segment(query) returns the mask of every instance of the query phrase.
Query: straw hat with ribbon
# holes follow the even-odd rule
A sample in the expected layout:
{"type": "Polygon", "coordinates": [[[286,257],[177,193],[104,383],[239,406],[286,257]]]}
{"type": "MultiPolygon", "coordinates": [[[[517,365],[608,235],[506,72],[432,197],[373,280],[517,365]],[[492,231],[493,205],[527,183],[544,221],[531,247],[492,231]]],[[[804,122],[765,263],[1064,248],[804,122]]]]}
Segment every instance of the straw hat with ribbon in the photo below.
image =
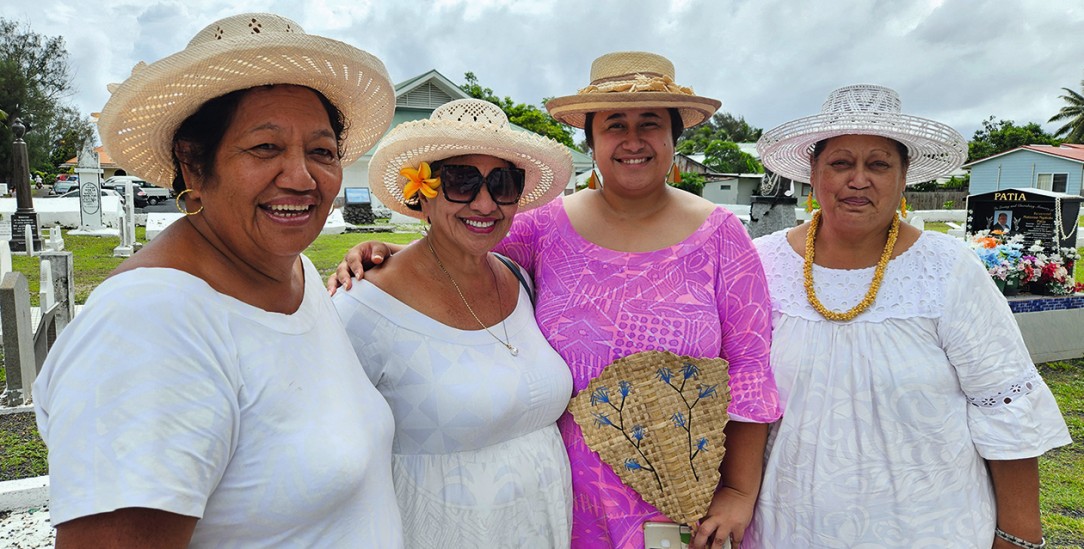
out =
{"type": "Polygon", "coordinates": [[[562,193],[572,174],[572,159],[567,147],[553,140],[531,132],[512,129],[503,111],[492,103],[476,99],[460,99],[437,107],[429,119],[406,122],[393,128],[377,147],[369,164],[369,185],[374,195],[385,205],[395,211],[416,218],[424,217],[422,212],[408,207],[402,190],[411,180],[400,173],[404,168],[417,170],[422,162],[430,163],[453,157],[473,154],[494,156],[511,162],[526,172],[524,190],[519,202],[519,210],[525,210],[543,205],[562,193]]]}
{"type": "Polygon", "coordinates": [[[587,444],[630,487],[674,522],[692,525],[705,515],[720,477],[719,467],[725,453],[724,428],[729,418],[727,411],[730,400],[728,366],[724,359],[681,356],[666,351],[644,351],[627,356],[610,364],[570,402],[569,409],[587,444]]]}
{"type": "Polygon", "coordinates": [[[820,113],[785,123],[764,133],[756,145],[763,166],[780,175],[796,181],[809,182],[811,170],[811,156],[815,143],[832,137],[855,134],[882,136],[902,143],[908,149],[909,163],[906,180],[908,184],[929,181],[959,168],[967,158],[967,142],[959,132],[944,124],[928,119],[901,113],[901,100],[895,91],[886,87],[870,85],[853,85],[834,90],[823,104],[820,113]]]}
{"type": "Polygon", "coordinates": [[[271,84],[294,84],[318,90],[343,113],[346,123],[343,142],[343,165],[353,162],[366,152],[386,130],[393,116],[395,103],[394,89],[382,62],[371,54],[339,41],[308,34],[295,22],[275,14],[249,13],[229,17],[215,22],[200,31],[183,50],[151,64],[139,63],[125,82],[108,86],[112,95],[99,116],[98,125],[103,145],[119,166],[159,186],[171,187],[174,176],[172,140],[181,123],[208,101],[234,91],[271,84]]]}
{"type": "Polygon", "coordinates": [[[613,52],[595,59],[591,67],[591,83],[574,95],[555,98],[545,103],[549,113],[558,121],[579,128],[584,128],[586,113],[624,109],[661,108],[678,108],[685,128],[697,125],[712,115],[722,105],[718,100],[695,95],[692,89],[675,83],[675,70],[673,64],[663,56],[646,52],[613,52]]]}

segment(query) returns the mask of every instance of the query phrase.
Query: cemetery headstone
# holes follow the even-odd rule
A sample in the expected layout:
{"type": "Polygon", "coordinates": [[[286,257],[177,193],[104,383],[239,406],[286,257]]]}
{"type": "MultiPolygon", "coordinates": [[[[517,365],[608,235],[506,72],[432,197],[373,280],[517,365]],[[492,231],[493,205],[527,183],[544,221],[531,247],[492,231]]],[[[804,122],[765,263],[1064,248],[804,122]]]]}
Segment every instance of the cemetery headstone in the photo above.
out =
{"type": "Polygon", "coordinates": [[[97,231],[102,229],[101,184],[100,178],[103,171],[100,167],[98,153],[94,150],[90,141],[84,143],[77,160],[77,166],[75,170],[80,182],[80,231],[97,231]]]}
{"type": "Polygon", "coordinates": [[[1051,253],[1062,247],[1075,247],[1077,226],[1083,197],[1035,189],[1007,189],[969,196],[967,200],[967,234],[974,234],[980,231],[999,231],[1008,235],[1022,235],[1028,246],[1036,241],[1040,242],[1046,253],[1051,253]]]}
{"type": "Polygon", "coordinates": [[[42,244],[40,237],[38,216],[33,207],[29,171],[29,161],[26,143],[22,138],[26,129],[21,120],[16,117],[10,127],[14,136],[12,152],[12,166],[15,179],[14,183],[17,202],[17,208],[10,218],[11,237],[10,244],[12,251],[22,252],[26,251],[41,250],[42,244]]]}
{"type": "Polygon", "coordinates": [[[344,196],[343,217],[346,222],[356,225],[367,225],[374,223],[374,217],[372,209],[370,189],[362,187],[349,187],[344,189],[344,196]]]}
{"type": "Polygon", "coordinates": [[[788,190],[792,187],[790,180],[771,173],[766,173],[762,179],[758,194],[753,195],[750,207],[748,232],[751,238],[755,238],[793,227],[797,224],[797,219],[795,209],[797,201],[788,190]]]}
{"type": "Polygon", "coordinates": [[[31,398],[31,386],[37,374],[35,361],[30,312],[28,282],[20,272],[7,272],[0,282],[0,326],[2,326],[4,351],[4,363],[7,387],[0,399],[5,406],[18,406],[26,404],[31,398]]]}
{"type": "Polygon", "coordinates": [[[56,327],[58,334],[73,319],[75,312],[74,269],[72,252],[58,251],[41,253],[41,263],[49,263],[52,280],[51,284],[43,279],[42,285],[51,285],[54,300],[58,303],[59,309],[56,314],[56,327]]]}

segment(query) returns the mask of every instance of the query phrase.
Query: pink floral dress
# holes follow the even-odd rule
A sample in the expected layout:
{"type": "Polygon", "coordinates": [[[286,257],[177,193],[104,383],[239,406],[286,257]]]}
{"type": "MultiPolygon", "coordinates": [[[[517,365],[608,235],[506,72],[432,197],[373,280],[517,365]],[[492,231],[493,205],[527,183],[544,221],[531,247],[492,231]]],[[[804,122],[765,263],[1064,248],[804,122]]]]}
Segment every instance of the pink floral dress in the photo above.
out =
{"type": "MultiPolygon", "coordinates": [[[[729,361],[732,420],[767,423],[777,420],[781,415],[775,382],[769,367],[771,323],[769,297],[761,263],[741,222],[721,206],[711,213],[699,229],[679,244],[652,252],[634,253],[614,251],[592,244],[575,232],[559,199],[546,206],[517,215],[510,233],[498,249],[524,266],[533,276],[536,293],[536,317],[546,339],[568,363],[573,377],[574,392],[579,392],[612,361],[645,350],[665,350],[690,356],[723,357],[729,361]]],[[[579,428],[567,411],[558,421],[572,466],[573,504],[572,548],[643,548],[642,524],[649,520],[667,520],[621,480],[585,443],[579,428]]]]}

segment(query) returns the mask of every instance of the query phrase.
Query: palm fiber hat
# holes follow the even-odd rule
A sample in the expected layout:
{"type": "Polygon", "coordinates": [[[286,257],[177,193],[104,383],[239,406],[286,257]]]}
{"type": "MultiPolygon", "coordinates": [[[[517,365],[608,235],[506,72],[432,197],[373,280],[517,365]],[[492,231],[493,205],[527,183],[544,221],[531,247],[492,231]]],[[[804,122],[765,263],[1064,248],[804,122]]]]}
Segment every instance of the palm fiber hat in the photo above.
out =
{"type": "Polygon", "coordinates": [[[504,112],[494,104],[479,99],[462,99],[443,104],[434,111],[429,119],[406,122],[395,127],[381,140],[369,163],[369,186],[376,197],[390,209],[417,219],[423,217],[422,212],[409,208],[403,194],[404,187],[410,180],[399,173],[402,168],[418,168],[421,162],[431,163],[452,157],[475,154],[492,156],[509,161],[525,171],[524,191],[518,203],[520,211],[543,205],[562,193],[573,173],[572,158],[567,147],[549,138],[527,131],[516,130],[511,127],[504,112]]]}
{"type": "Polygon", "coordinates": [[[388,128],[394,112],[394,90],[383,63],[371,54],[339,41],[308,34],[295,22],[275,14],[247,13],[219,20],[201,30],[183,50],[151,64],[139,63],[125,82],[109,86],[111,96],[99,117],[98,126],[103,145],[119,166],[159,186],[171,187],[174,176],[172,145],[174,136],[181,123],[208,101],[234,91],[265,85],[286,84],[305,86],[320,92],[343,113],[346,123],[343,139],[343,166],[363,156],[388,128]]]}
{"type": "Polygon", "coordinates": [[[722,104],[718,100],[695,95],[691,88],[674,83],[675,71],[673,64],[663,56],[646,52],[614,52],[598,57],[591,65],[591,83],[574,95],[555,98],[546,103],[547,110],[557,121],[579,128],[584,129],[587,113],[622,109],[664,108],[677,108],[686,129],[699,124],[712,115],[722,104]]]}
{"type": "Polygon", "coordinates": [[[815,143],[834,137],[853,134],[882,136],[903,143],[908,149],[909,163],[906,180],[908,184],[929,181],[959,168],[967,158],[967,142],[959,132],[944,124],[931,120],[901,113],[901,100],[895,91],[886,87],[870,85],[853,85],[834,90],[823,104],[819,114],[801,118],[785,123],[764,133],[757,143],[757,148],[762,164],[776,174],[796,181],[809,182],[811,170],[811,157],[815,143]]]}

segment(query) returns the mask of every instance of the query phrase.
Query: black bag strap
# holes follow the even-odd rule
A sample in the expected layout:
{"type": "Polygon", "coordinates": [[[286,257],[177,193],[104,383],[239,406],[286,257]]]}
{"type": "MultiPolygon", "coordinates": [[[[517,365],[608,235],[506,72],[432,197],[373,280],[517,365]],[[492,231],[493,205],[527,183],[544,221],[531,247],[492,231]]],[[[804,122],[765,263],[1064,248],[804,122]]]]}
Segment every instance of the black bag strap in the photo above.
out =
{"type": "Polygon", "coordinates": [[[494,253],[497,259],[510,269],[514,275],[519,281],[525,290],[526,289],[533,307],[535,304],[535,296],[532,288],[525,278],[521,269],[513,260],[500,254],[494,253]]]}

